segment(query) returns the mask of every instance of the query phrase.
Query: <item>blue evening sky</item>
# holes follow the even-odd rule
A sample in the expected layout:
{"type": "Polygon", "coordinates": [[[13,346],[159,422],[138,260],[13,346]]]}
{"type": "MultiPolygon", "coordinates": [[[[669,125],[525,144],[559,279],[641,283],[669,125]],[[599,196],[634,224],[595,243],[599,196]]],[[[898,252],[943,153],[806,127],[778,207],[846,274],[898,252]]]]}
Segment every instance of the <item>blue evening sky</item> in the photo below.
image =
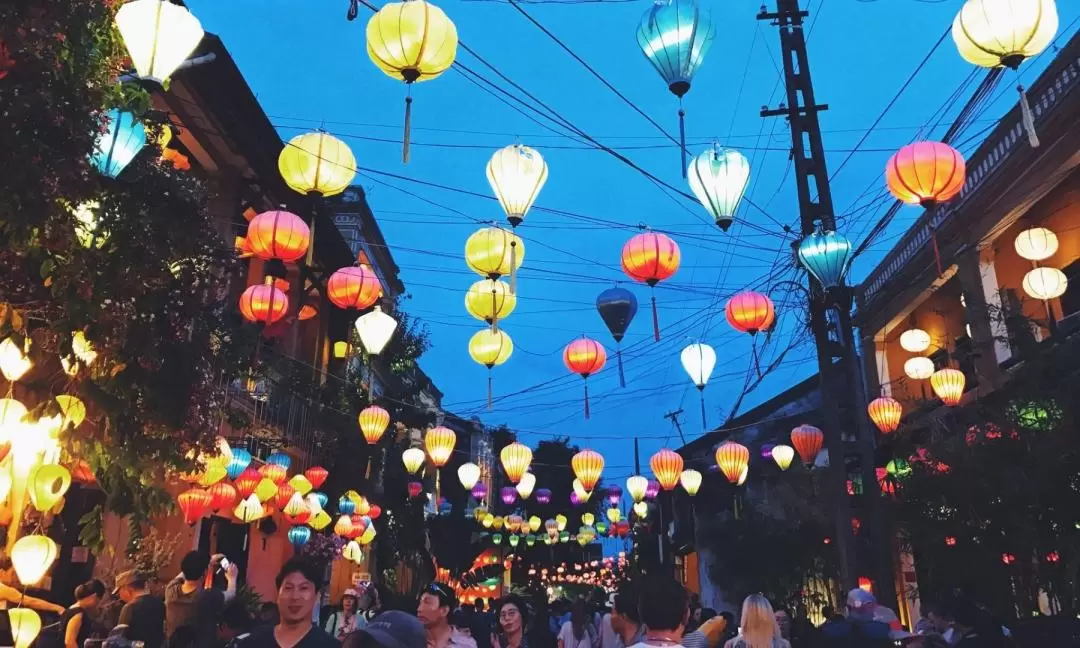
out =
{"type": "MultiPolygon", "coordinates": [[[[633,471],[632,437],[640,437],[643,462],[660,447],[681,445],[665,413],[680,408],[687,441],[702,433],[697,393],[679,364],[679,350],[700,339],[715,347],[720,358],[706,393],[710,427],[720,424],[738,399],[751,363],[751,340],[730,330],[722,312],[728,296],[749,285],[765,286],[776,262],[790,259],[790,241],[782,241],[780,224],[797,224],[798,214],[786,121],[758,117],[761,106],[781,101],[777,30],[755,19],[760,1],[705,2],[716,25],[717,37],[686,98],[688,140],[698,153],[715,138],[744,152],[753,166],[748,196],[776,221],[744,202],[729,233],[721,233],[700,206],[671,196],[612,156],[543,129],[454,71],[414,87],[412,161],[401,164],[400,138],[405,87],[380,73],[366,55],[365,26],[371,12],[364,8],[355,23],[344,20],[348,0],[187,0],[207,30],[219,34],[284,139],[320,126],[350,143],[361,167],[489,195],[484,168],[493,151],[519,140],[541,151],[551,171],[536,206],[573,212],[577,218],[534,210],[519,230],[528,250],[519,278],[517,310],[503,325],[515,342],[513,357],[494,372],[496,396],[515,393],[485,411],[486,369],[469,360],[467,341],[482,325],[464,311],[463,294],[476,278],[462,258],[465,239],[479,226],[472,219],[505,222],[498,202],[368,173],[358,176],[401,270],[410,298],[401,305],[430,325],[433,346],[420,363],[444,394],[445,410],[494,424],[506,422],[527,442],[561,434],[606,454],[606,478],[623,478],[633,471]],[[662,342],[652,342],[648,287],[628,284],[642,305],[623,343],[627,388],[619,389],[613,341],[593,306],[597,294],[625,277],[618,267],[621,248],[634,230],[590,222],[580,215],[633,227],[641,223],[676,232],[683,256],[680,272],[658,289],[662,342]],[[584,333],[602,342],[611,353],[607,368],[589,380],[593,417],[582,419],[582,379],[568,375],[560,354],[567,341],[584,333]],[[770,231],[748,229],[745,220],[770,231]]],[[[810,0],[810,57],[818,102],[831,106],[821,117],[830,171],[835,171],[952,21],[960,0],[810,0]]],[[[461,40],[508,77],[577,126],[677,188],[684,189],[677,148],[509,5],[487,0],[443,0],[438,3],[456,23],[461,40]]],[[[937,111],[971,73],[949,36],[832,183],[842,232],[858,242],[884,210],[882,169],[892,151],[917,137],[925,123],[942,122],[929,136],[942,134],[979,80],[971,84],[943,120],[937,111]]],[[[677,102],[638,48],[634,33],[649,0],[584,2],[566,1],[522,6],[670,133],[677,134],[677,102]]],[[[765,366],[795,338],[802,340],[741,404],[742,412],[815,372],[814,349],[801,332],[803,315],[793,296],[780,308],[778,329],[760,353],[765,366]]],[[[1015,76],[1011,71],[977,121],[960,139],[967,154],[982,140],[980,133],[1015,102],[1015,76]]],[[[921,211],[905,207],[884,237],[854,267],[853,278],[860,281],[921,211]]],[[[1058,42],[1065,43],[1080,18],[1080,2],[1062,1],[1058,42]]],[[[524,96],[461,48],[456,59],[524,100],[524,96]]],[[[1020,76],[1030,84],[1051,55],[1024,64],[1020,76]]],[[[778,277],[803,281],[790,269],[778,277]]]]}

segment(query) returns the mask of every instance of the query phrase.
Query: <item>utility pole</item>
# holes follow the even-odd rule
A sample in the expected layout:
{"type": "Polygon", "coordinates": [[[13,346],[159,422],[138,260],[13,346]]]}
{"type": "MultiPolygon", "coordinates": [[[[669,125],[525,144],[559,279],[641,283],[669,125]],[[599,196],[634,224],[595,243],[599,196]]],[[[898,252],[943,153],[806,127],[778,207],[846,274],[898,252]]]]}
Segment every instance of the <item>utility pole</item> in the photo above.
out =
{"type": "MultiPolygon", "coordinates": [[[[857,464],[862,483],[861,507],[869,519],[859,527],[868,541],[864,543],[866,561],[879,602],[887,604],[896,601],[891,559],[891,543],[884,521],[874,463],[874,438],[866,419],[864,387],[858,369],[851,315],[852,291],[846,287],[827,291],[810,275],[809,302],[810,323],[818,353],[819,379],[825,423],[825,444],[829,457],[828,491],[833,499],[835,522],[835,542],[839,557],[841,584],[845,591],[856,587],[860,573],[850,498],[847,492],[849,464],[857,464]]],[[[786,116],[791,130],[793,164],[799,201],[801,232],[803,237],[813,233],[819,225],[825,230],[835,230],[835,217],[818,114],[829,107],[815,102],[803,24],[808,12],[800,10],[799,0],[776,0],[776,13],[770,13],[763,7],[757,19],[771,21],[779,30],[787,98],[786,105],[775,109],[762,108],[761,117],[786,116]]]]}
{"type": "Polygon", "coordinates": [[[676,428],[680,437],[681,442],[685,447],[686,441],[681,426],[681,424],[678,417],[683,414],[683,409],[679,409],[665,414],[663,418],[670,420],[676,428]]]}

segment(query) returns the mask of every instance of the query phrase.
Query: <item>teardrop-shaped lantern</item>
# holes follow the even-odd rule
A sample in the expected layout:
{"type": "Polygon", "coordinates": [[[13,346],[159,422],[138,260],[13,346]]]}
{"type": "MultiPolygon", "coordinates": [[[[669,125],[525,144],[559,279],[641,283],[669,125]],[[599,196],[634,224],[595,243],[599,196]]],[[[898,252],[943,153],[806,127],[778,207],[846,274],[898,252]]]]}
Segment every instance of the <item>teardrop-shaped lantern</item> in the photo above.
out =
{"type": "Polygon", "coordinates": [[[960,192],[966,180],[966,166],[963,156],[955,149],[945,143],[930,141],[920,141],[904,146],[889,159],[886,168],[886,182],[889,190],[897,199],[909,204],[919,204],[928,208],[948,200],[960,192]]]}
{"type": "Polygon", "coordinates": [[[720,445],[715,452],[715,459],[718,466],[730,483],[738,484],[749,464],[749,449],[738,443],[729,441],[720,445]]]}
{"type": "Polygon", "coordinates": [[[402,462],[409,474],[416,474],[424,464],[425,460],[425,452],[420,448],[407,448],[402,453],[402,462]]]}
{"type": "Polygon", "coordinates": [[[654,454],[650,459],[650,467],[661,487],[666,491],[673,490],[679,482],[684,463],[681,455],[669,449],[664,448],[654,454]]]}
{"type": "Polygon", "coordinates": [[[791,464],[795,454],[795,450],[791,446],[780,444],[773,447],[770,454],[774,461],[781,470],[786,471],[791,464]]]}
{"type": "Polygon", "coordinates": [[[509,480],[515,484],[519,483],[528,470],[533,456],[532,450],[524,444],[518,442],[514,442],[504,447],[500,452],[500,460],[503,468],[509,480]]]}
{"type": "Polygon", "coordinates": [[[467,462],[458,467],[457,472],[459,481],[465,490],[471,490],[475,484],[479,481],[481,474],[480,466],[471,462],[467,462]]]}
{"type": "MultiPolygon", "coordinates": [[[[28,483],[28,492],[32,504],[39,512],[46,512],[56,506],[64,496],[71,486],[71,473],[67,468],[54,464],[43,464],[33,469],[29,476],[28,483]]],[[[225,471],[222,467],[221,471],[222,479],[225,475],[225,471]]]]}
{"type": "Polygon", "coordinates": [[[42,626],[42,622],[39,614],[30,608],[16,608],[7,611],[9,619],[10,632],[13,642],[13,648],[30,648],[40,633],[42,626]]]}
{"type": "Polygon", "coordinates": [[[868,414],[870,418],[875,425],[883,434],[888,434],[894,432],[899,426],[901,420],[903,408],[900,402],[890,397],[882,396],[871,401],[868,405],[868,414]]]}
{"type": "Polygon", "coordinates": [[[717,143],[713,147],[697,156],[691,162],[688,171],[688,179],[690,187],[695,195],[723,231],[727,231],[732,223],[736,210],[744,194],[750,175],[749,161],[738,150],[722,147],[717,143]]]}
{"type": "Polygon", "coordinates": [[[296,136],[286,144],[279,155],[278,162],[279,173],[288,186],[300,194],[327,197],[342,193],[352,182],[356,173],[356,160],[349,146],[339,139],[323,132],[313,132],[296,136]]]}
{"type": "Polygon", "coordinates": [[[699,471],[692,469],[687,469],[682,471],[679,478],[679,482],[688,495],[692,496],[696,496],[700,488],[702,481],[702,475],[699,471]]]}
{"type": "Polygon", "coordinates": [[[590,492],[594,489],[600,478],[605,464],[605,460],[601,454],[595,451],[588,449],[580,451],[573,456],[571,460],[571,466],[575,476],[582,486],[585,491],[590,492]]]}
{"type": "Polygon", "coordinates": [[[196,48],[202,40],[204,32],[199,20],[184,6],[165,0],[134,0],[121,6],[115,17],[115,23],[138,75],[142,79],[163,84],[196,48]]]}
{"type": "Polygon", "coordinates": [[[952,28],[952,35],[959,52],[964,59],[977,66],[989,68],[1007,66],[1015,69],[1023,60],[1038,54],[1051,44],[1059,23],[1055,0],[967,0],[955,17],[952,28]]]}
{"type": "Polygon", "coordinates": [[[379,279],[373,270],[365,264],[353,267],[344,267],[334,271],[327,281],[327,297],[337,308],[363,310],[375,304],[383,292],[379,279]]]}
{"type": "Polygon", "coordinates": [[[539,152],[527,146],[516,144],[497,150],[487,164],[486,171],[488,180],[512,227],[516,228],[523,220],[546,182],[548,175],[548,166],[539,152]]]}
{"type": "Polygon", "coordinates": [[[115,179],[146,145],[146,134],[144,124],[131,112],[114,109],[106,114],[107,130],[99,136],[90,159],[95,168],[101,173],[115,179]]]}
{"type": "Polygon", "coordinates": [[[649,481],[644,477],[639,475],[635,475],[628,478],[626,482],[627,492],[631,497],[632,501],[636,503],[640,502],[645,498],[649,484],[649,481]]]}
{"type": "Polygon", "coordinates": [[[680,357],[682,366],[698,389],[703,390],[711,376],[716,363],[716,354],[711,346],[702,343],[689,344],[682,351],[680,357]]]}
{"type": "Polygon", "coordinates": [[[833,231],[819,230],[807,236],[799,243],[798,256],[803,266],[827,289],[833,288],[842,284],[850,262],[852,253],[852,247],[850,241],[833,231]]]}
{"type": "Polygon", "coordinates": [[[824,439],[824,433],[818,428],[812,425],[804,424],[793,429],[790,436],[793,445],[803,462],[809,465],[813,464],[823,445],[824,439]]]}
{"type": "Polygon", "coordinates": [[[963,372],[953,368],[944,368],[935,372],[930,378],[931,386],[936,395],[948,406],[955,406],[960,403],[965,389],[966,378],[963,372]]]}
{"type": "MultiPolygon", "coordinates": [[[[621,267],[625,274],[636,281],[655,287],[660,282],[673,276],[680,266],[681,253],[677,244],[669,237],[663,234],[650,231],[635,235],[624,245],[621,255],[621,267]]],[[[659,342],[660,336],[655,293],[651,297],[655,340],[659,342]]]]}
{"type": "Polygon", "coordinates": [[[21,584],[26,587],[34,586],[41,582],[57,558],[59,551],[56,542],[47,536],[34,534],[24,536],[15,542],[10,554],[11,563],[21,584]]]}
{"type": "Polygon", "coordinates": [[[515,487],[520,497],[523,501],[528,499],[532,494],[536,484],[536,477],[532,473],[526,472],[522,476],[515,487]]]}
{"type": "Polygon", "coordinates": [[[600,343],[585,336],[568,343],[563,355],[564,363],[571,372],[581,375],[584,381],[584,415],[587,420],[590,415],[587,378],[601,370],[606,362],[606,352],[600,343]]]}
{"type": "Polygon", "coordinates": [[[734,295],[728,302],[725,308],[725,315],[728,323],[736,330],[754,335],[761,331],[766,331],[771,328],[775,320],[775,309],[772,301],[767,295],[753,291],[744,291],[734,295]]]}
{"type": "Polygon", "coordinates": [[[452,430],[442,426],[438,426],[427,431],[424,438],[425,447],[433,465],[437,468],[441,468],[448,462],[456,443],[456,433],[452,430]]]}
{"type": "Polygon", "coordinates": [[[369,445],[374,445],[381,439],[389,424],[390,420],[390,415],[388,411],[381,407],[373,405],[362,410],[358,416],[358,422],[364,437],[369,445]]]}
{"type": "Polygon", "coordinates": [[[513,350],[513,342],[509,335],[503,329],[495,330],[485,328],[474,334],[469,341],[469,353],[474,361],[488,368],[489,372],[487,390],[488,410],[493,409],[493,377],[490,371],[495,367],[503,364],[511,357],[513,350]]]}
{"type": "Polygon", "coordinates": [[[625,388],[625,381],[621,356],[621,342],[638,309],[638,302],[633,293],[627,289],[617,286],[604,291],[597,297],[596,306],[601,317],[617,343],[616,355],[619,372],[620,386],[625,388]]]}
{"type": "Polygon", "coordinates": [[[374,306],[371,311],[358,317],[354,325],[365,351],[371,355],[379,355],[389,342],[398,326],[398,322],[391,316],[383,312],[380,306],[374,306]]]}

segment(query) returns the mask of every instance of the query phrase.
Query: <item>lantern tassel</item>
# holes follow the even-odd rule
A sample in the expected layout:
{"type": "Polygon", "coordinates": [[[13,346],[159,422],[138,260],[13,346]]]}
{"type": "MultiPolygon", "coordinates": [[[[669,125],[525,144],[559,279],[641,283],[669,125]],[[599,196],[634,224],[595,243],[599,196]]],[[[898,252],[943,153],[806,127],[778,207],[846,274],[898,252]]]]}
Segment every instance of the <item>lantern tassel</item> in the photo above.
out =
{"type": "Polygon", "coordinates": [[[1021,107],[1022,121],[1023,127],[1027,134],[1029,143],[1032,148],[1039,148],[1040,142],[1036,132],[1033,113],[1029,103],[1024,85],[1018,85],[1017,88],[1020,98],[1019,102],[1021,107]]]}
{"type": "Polygon", "coordinates": [[[489,371],[487,390],[487,408],[489,411],[493,410],[493,377],[489,371]]]}
{"type": "Polygon", "coordinates": [[[685,130],[685,112],[681,105],[681,101],[680,99],[679,120],[680,141],[681,163],[682,178],[687,178],[687,168],[685,130]]]}
{"type": "Polygon", "coordinates": [[[516,268],[517,264],[516,255],[516,240],[512,239],[510,243],[511,247],[510,256],[510,294],[516,294],[516,268]]]}
{"type": "Polygon", "coordinates": [[[584,417],[587,421],[590,417],[590,412],[588,392],[587,378],[584,384],[584,417]]]}
{"type": "Polygon", "coordinates": [[[492,333],[497,333],[498,329],[498,308],[496,291],[493,287],[492,292],[492,310],[491,329],[492,333]]]}
{"type": "Polygon", "coordinates": [[[703,388],[699,390],[700,394],[700,400],[701,414],[703,430],[707,430],[707,426],[706,411],[704,395],[704,390],[703,388]]]}
{"type": "Polygon", "coordinates": [[[619,378],[621,388],[625,388],[626,386],[624,374],[623,365],[621,354],[621,344],[617,349],[616,356],[617,354],[617,359],[619,378]]]}
{"type": "Polygon", "coordinates": [[[931,243],[936,265],[937,275],[940,276],[943,274],[942,262],[936,234],[936,229],[932,229],[931,239],[931,243]]]}
{"type": "Polygon", "coordinates": [[[756,348],[756,335],[753,340],[752,347],[752,362],[758,378],[761,380],[762,376],[759,359],[756,348]]]}
{"type": "Polygon", "coordinates": [[[409,154],[411,135],[411,108],[413,100],[411,96],[411,85],[410,87],[410,94],[406,97],[405,102],[404,133],[403,131],[403,149],[402,158],[403,164],[409,163],[409,154]]]}
{"type": "Polygon", "coordinates": [[[652,315],[654,330],[654,340],[658,342],[661,338],[660,337],[660,332],[658,320],[657,306],[656,303],[655,294],[652,294],[651,298],[652,310],[652,315]]]}
{"type": "Polygon", "coordinates": [[[347,14],[347,21],[354,21],[358,14],[359,3],[358,0],[350,0],[350,5],[347,14]]]}

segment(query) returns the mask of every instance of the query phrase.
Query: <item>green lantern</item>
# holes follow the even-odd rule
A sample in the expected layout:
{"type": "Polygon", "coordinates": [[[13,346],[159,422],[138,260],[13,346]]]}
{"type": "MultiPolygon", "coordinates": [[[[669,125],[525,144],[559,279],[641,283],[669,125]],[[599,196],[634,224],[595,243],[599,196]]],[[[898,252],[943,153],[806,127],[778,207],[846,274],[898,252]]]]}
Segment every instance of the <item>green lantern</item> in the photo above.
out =
{"type": "Polygon", "coordinates": [[[503,536],[501,533],[494,533],[491,537],[493,545],[502,545],[503,536]]]}
{"type": "Polygon", "coordinates": [[[526,542],[527,546],[531,547],[535,545],[536,540],[536,536],[534,534],[530,534],[526,536],[526,542]]]}

